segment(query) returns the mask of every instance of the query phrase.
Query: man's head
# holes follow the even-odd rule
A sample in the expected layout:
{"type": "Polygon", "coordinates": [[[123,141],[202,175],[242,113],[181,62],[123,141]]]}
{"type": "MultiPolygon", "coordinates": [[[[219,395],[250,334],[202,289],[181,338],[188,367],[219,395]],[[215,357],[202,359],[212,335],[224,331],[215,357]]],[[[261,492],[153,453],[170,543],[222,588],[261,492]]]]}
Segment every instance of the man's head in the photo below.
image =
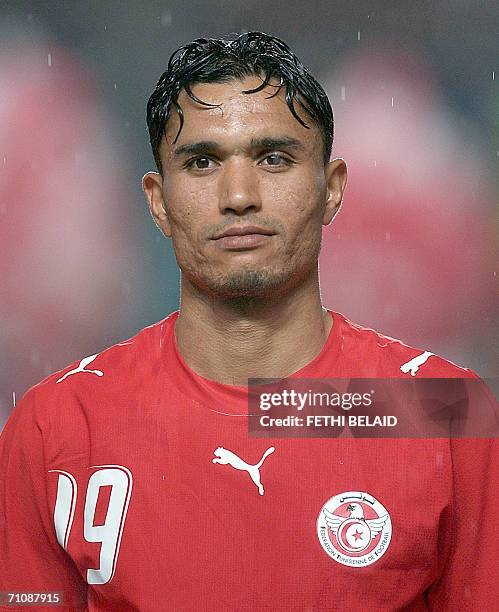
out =
{"type": "Polygon", "coordinates": [[[147,116],[151,144],[159,173],[148,172],[142,183],[155,221],[165,235],[171,237],[183,280],[192,284],[199,290],[225,298],[266,297],[284,292],[301,283],[316,270],[321,238],[321,226],[330,223],[340,205],[346,180],[346,168],[342,159],[329,162],[333,136],[333,119],[331,107],[323,89],[282,41],[262,33],[250,32],[233,41],[198,39],[174,52],[148,103],[147,116]],[[239,231],[252,233],[244,238],[221,235],[239,231]]]}

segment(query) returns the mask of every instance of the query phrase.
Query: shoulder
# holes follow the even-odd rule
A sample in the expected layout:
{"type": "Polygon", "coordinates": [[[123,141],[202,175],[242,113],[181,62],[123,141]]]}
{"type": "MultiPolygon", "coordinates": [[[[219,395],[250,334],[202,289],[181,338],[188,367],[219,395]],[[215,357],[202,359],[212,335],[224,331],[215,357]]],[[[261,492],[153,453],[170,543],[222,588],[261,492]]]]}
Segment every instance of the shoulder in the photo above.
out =
{"type": "Polygon", "coordinates": [[[51,374],[28,390],[24,395],[20,403],[27,406],[32,410],[43,413],[54,412],[59,404],[68,405],[68,400],[72,398],[78,400],[90,394],[96,398],[102,392],[107,394],[128,388],[132,385],[136,386],[141,380],[153,376],[161,361],[160,353],[165,329],[169,327],[178,312],[173,312],[162,320],[144,328],[128,339],[121,341],[94,354],[81,357],[64,368],[51,374]]]}
{"type": "Polygon", "coordinates": [[[478,378],[476,373],[434,353],[431,348],[425,347],[420,348],[411,346],[398,339],[388,336],[370,328],[354,323],[341,313],[333,312],[333,318],[338,324],[337,333],[340,339],[342,347],[342,353],[347,363],[361,363],[365,371],[364,376],[408,377],[463,378],[478,378]]]}

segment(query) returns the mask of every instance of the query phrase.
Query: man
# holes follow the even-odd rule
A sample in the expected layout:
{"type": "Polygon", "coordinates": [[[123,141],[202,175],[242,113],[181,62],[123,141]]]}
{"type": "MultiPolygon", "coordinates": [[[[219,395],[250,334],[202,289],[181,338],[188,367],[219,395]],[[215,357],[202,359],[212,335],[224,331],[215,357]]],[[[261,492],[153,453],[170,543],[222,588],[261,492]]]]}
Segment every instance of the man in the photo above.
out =
{"type": "Polygon", "coordinates": [[[309,610],[492,610],[497,592],[493,525],[498,516],[491,461],[498,448],[489,440],[421,439],[356,439],[346,434],[335,438],[281,437],[274,429],[259,438],[248,434],[248,379],[476,377],[472,372],[359,326],[321,305],[317,266],[322,226],[330,223],[340,207],[346,183],[346,165],[342,159],[330,161],[333,117],[325,92],[282,41],[255,31],[231,41],[199,39],[175,52],[149,101],[147,119],[158,172],[148,172],[142,181],[153,218],[165,236],[171,238],[182,275],[180,309],[127,341],[75,363],[31,389],[15,409],[2,437],[1,540],[1,591],[58,593],[65,610],[309,610]]]}

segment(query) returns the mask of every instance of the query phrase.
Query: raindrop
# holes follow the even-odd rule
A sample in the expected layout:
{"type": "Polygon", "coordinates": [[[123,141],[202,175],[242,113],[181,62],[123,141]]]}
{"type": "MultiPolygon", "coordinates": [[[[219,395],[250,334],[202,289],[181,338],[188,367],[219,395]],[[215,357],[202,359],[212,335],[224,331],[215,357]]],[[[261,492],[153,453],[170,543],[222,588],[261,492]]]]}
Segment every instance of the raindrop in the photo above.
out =
{"type": "Polygon", "coordinates": [[[48,62],[48,66],[51,67],[52,65],[52,57],[51,53],[48,53],[47,58],[48,62]]]}
{"type": "Polygon", "coordinates": [[[131,286],[129,282],[128,281],[124,281],[121,287],[122,295],[127,296],[129,296],[131,293],[131,286]]]}
{"type": "Polygon", "coordinates": [[[74,155],[74,159],[75,163],[79,164],[82,163],[87,160],[87,151],[83,150],[75,150],[74,155]]]}
{"type": "Polygon", "coordinates": [[[376,169],[377,165],[377,160],[374,160],[374,166],[376,169]]]}
{"type": "Polygon", "coordinates": [[[170,11],[164,11],[161,15],[161,25],[166,27],[172,24],[172,15],[170,11]]]}
{"type": "Polygon", "coordinates": [[[114,88],[116,91],[117,87],[117,85],[115,82],[114,84],[114,88]]]}
{"type": "Polygon", "coordinates": [[[14,408],[16,405],[16,395],[14,391],[12,393],[13,403],[14,408]]]}
{"type": "Polygon", "coordinates": [[[357,33],[357,40],[360,41],[361,39],[361,33],[359,30],[357,33]]]}
{"type": "Polygon", "coordinates": [[[3,164],[6,165],[6,156],[3,156],[3,164]]]}
{"type": "Polygon", "coordinates": [[[494,82],[495,78],[495,71],[492,71],[492,79],[494,82]]]}
{"type": "Polygon", "coordinates": [[[394,105],[394,97],[391,97],[391,106],[393,109],[394,105]]]}
{"type": "Polygon", "coordinates": [[[341,87],[341,100],[344,101],[345,101],[346,97],[345,92],[345,87],[341,87]]]}

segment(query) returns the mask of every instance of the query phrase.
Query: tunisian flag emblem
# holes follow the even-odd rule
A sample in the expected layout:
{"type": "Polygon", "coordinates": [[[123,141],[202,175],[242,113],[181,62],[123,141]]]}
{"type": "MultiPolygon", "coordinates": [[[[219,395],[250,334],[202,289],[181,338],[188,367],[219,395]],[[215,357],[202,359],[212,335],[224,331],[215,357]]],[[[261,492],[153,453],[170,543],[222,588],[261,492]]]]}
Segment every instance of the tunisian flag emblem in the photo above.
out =
{"type": "Polygon", "coordinates": [[[360,567],[369,565],[379,560],[386,552],[390,543],[392,532],[392,528],[390,516],[387,510],[376,498],[365,492],[344,492],[329,499],[320,510],[317,522],[317,530],[319,542],[326,553],[334,560],[344,565],[360,567]]]}

